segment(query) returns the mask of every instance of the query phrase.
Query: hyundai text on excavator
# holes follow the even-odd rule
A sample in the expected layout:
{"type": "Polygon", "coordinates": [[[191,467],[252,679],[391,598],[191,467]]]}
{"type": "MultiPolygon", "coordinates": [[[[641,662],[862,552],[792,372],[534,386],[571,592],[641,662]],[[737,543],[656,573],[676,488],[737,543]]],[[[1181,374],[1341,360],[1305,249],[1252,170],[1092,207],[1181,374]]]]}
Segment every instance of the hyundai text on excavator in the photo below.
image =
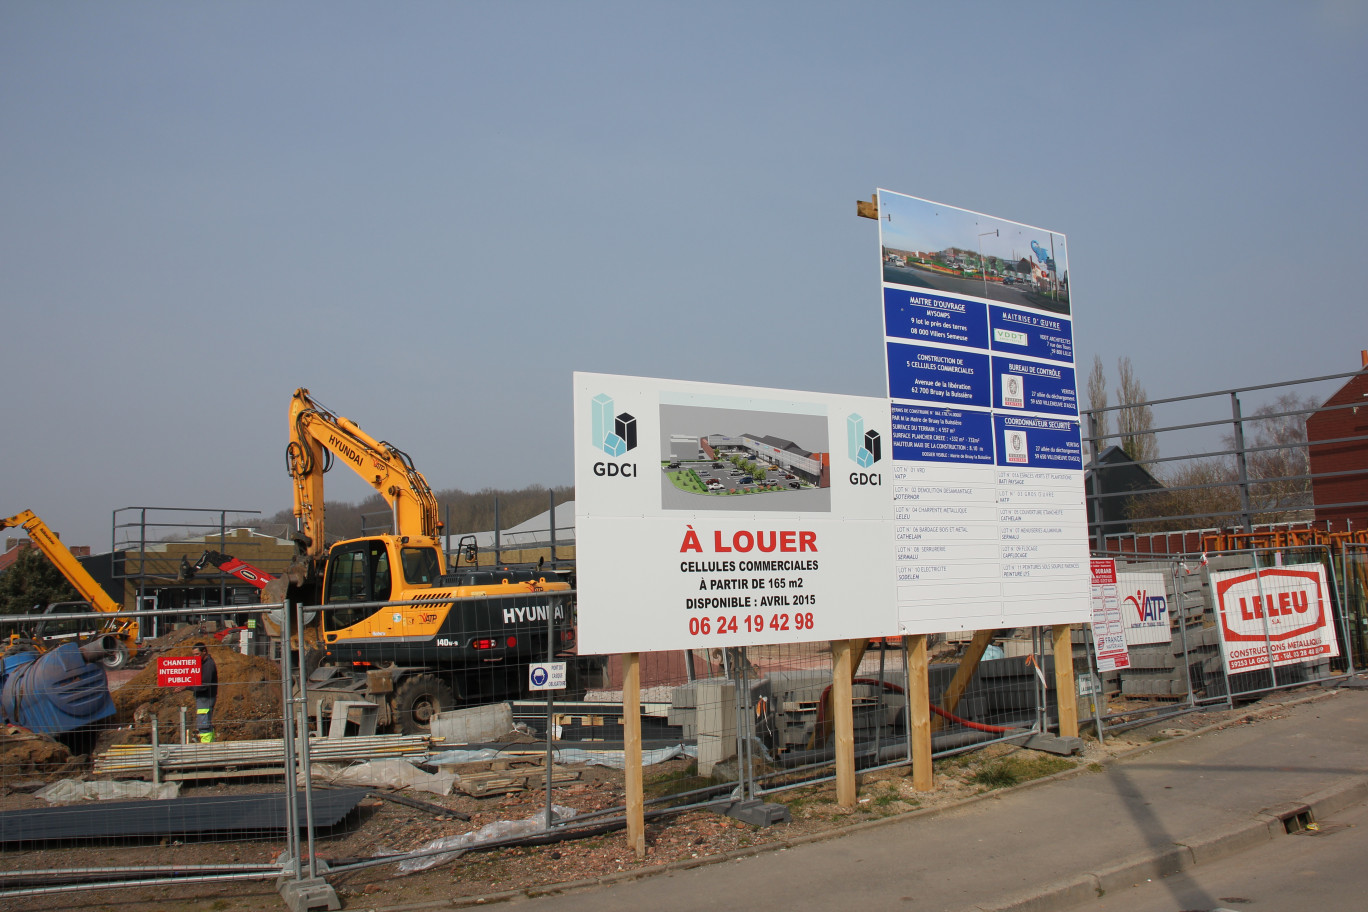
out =
{"type": "MultiPolygon", "coordinates": [[[[528,662],[564,657],[572,691],[588,685],[603,669],[596,659],[576,659],[574,603],[567,584],[530,571],[477,569],[447,573],[437,501],[429,485],[405,452],[366,433],[354,422],[323,407],[303,388],[294,391],[290,407],[290,441],[285,455],[293,486],[294,538],[299,552],[294,567],[285,573],[290,601],[323,608],[306,626],[302,640],[320,666],[310,678],[310,710],[315,712],[336,700],[360,697],[380,705],[380,724],[394,723],[405,733],[427,731],[432,714],[465,705],[517,696],[527,692],[528,662]],[[335,459],[343,462],[386,499],[392,511],[394,533],[345,540],[325,546],[324,474],[335,459]]],[[[267,585],[263,600],[276,601],[280,590],[267,585]]]]}
{"type": "MultiPolygon", "coordinates": [[[[45,522],[30,509],[0,520],[0,530],[11,528],[24,528],[31,540],[72,585],[92,610],[111,615],[96,635],[103,641],[104,651],[103,665],[108,669],[116,670],[125,666],[138,649],[139,626],[137,619],[120,613],[124,610],[90,574],[45,522]]],[[[72,603],[61,603],[62,611],[73,611],[78,607],[72,603]]],[[[34,643],[35,647],[41,648],[41,643],[34,643]]]]}

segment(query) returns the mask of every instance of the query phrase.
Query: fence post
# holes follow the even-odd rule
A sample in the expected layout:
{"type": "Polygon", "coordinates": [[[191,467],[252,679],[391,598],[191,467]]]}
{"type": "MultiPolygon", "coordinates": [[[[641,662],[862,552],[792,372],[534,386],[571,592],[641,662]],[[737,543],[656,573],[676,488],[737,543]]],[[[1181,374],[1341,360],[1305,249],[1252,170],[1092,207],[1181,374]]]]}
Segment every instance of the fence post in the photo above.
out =
{"type": "MultiPolygon", "coordinates": [[[[1183,596],[1182,582],[1178,579],[1178,566],[1171,563],[1169,576],[1174,584],[1174,603],[1178,610],[1168,610],[1172,622],[1178,623],[1178,638],[1183,648],[1183,681],[1187,681],[1187,707],[1197,707],[1197,690],[1193,686],[1193,665],[1192,652],[1187,646],[1187,601],[1183,596]]],[[[1207,675],[1202,674],[1203,682],[1207,675]]]]}
{"type": "MultiPolygon", "coordinates": [[[[293,704],[293,675],[291,645],[292,623],[290,602],[281,602],[281,682],[282,704],[282,738],[287,838],[286,842],[289,865],[288,873],[296,883],[301,877],[297,808],[297,782],[293,704]]],[[[286,886],[283,881],[278,887],[283,890],[286,886]]]]}
{"type": "Polygon", "coordinates": [[[1253,531],[1249,491],[1249,479],[1240,400],[1236,392],[1231,392],[1232,417],[1235,457],[1238,475],[1238,487],[1240,502],[1242,527],[1246,534],[1253,531]]]}
{"type": "Polygon", "coordinates": [[[1347,566],[1341,560],[1341,573],[1336,573],[1333,547],[1328,544],[1323,546],[1325,554],[1324,561],[1329,573],[1329,589],[1336,598],[1339,607],[1337,628],[1334,632],[1338,639],[1343,631],[1341,647],[1345,660],[1345,674],[1352,677],[1355,673],[1349,611],[1346,597],[1347,586],[1341,588],[1340,579],[1347,571],[1347,566]]]}

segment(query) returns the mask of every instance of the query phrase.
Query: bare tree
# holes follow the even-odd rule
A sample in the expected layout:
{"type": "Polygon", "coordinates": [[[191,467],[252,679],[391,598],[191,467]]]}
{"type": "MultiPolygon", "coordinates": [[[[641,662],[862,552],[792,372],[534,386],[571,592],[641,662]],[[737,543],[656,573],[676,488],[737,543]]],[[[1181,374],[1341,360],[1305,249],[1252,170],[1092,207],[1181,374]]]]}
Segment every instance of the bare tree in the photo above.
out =
{"type": "Polygon", "coordinates": [[[1087,381],[1087,392],[1088,408],[1093,414],[1093,425],[1088,432],[1097,435],[1092,447],[1099,452],[1106,448],[1111,426],[1111,412],[1105,411],[1109,403],[1106,379],[1101,356],[1095,354],[1091,371],[1087,381]]]}
{"type": "Polygon", "coordinates": [[[1163,489],[1132,498],[1127,505],[1127,517],[1132,520],[1132,529],[1137,532],[1157,532],[1226,527],[1234,521],[1240,510],[1240,500],[1236,472],[1228,460],[1217,457],[1170,464],[1162,479],[1163,489]]]}
{"type": "Polygon", "coordinates": [[[1117,421],[1121,447],[1134,462],[1144,464],[1152,461],[1158,457],[1159,451],[1156,435],[1152,432],[1153,422],[1152,408],[1148,405],[1147,393],[1136,377],[1129,357],[1120,357],[1118,361],[1118,403],[1121,407],[1117,413],[1117,421]]]}
{"type": "MultiPolygon", "coordinates": [[[[1317,408],[1317,400],[1288,393],[1261,407],[1243,421],[1247,472],[1250,482],[1250,507],[1255,523],[1282,522],[1300,518],[1291,514],[1301,510],[1310,510],[1313,505],[1306,427],[1306,420],[1317,408]]],[[[1228,435],[1224,441],[1227,448],[1235,448],[1234,435],[1228,435]]]]}

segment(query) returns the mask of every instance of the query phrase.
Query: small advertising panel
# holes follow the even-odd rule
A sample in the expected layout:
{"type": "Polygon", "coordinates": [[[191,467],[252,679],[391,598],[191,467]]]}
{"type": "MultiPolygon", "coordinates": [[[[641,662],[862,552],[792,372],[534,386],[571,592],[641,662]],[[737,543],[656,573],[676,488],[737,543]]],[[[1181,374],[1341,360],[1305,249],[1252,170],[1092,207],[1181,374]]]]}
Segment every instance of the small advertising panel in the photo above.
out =
{"type": "Polygon", "coordinates": [[[893,578],[892,477],[888,447],[891,425],[888,400],[577,372],[574,376],[577,577],[580,649],[594,654],[769,644],[898,635],[893,578]]]}
{"type": "Polygon", "coordinates": [[[1122,612],[1125,622],[1125,635],[1127,644],[1133,646],[1171,643],[1172,637],[1164,572],[1121,572],[1117,573],[1122,612]]]}
{"type": "Polygon", "coordinates": [[[1299,664],[1339,655],[1339,645],[1330,613],[1326,575],[1322,563],[1310,563],[1263,569],[1216,572],[1210,574],[1211,586],[1216,601],[1223,656],[1229,674],[1269,667],[1299,664]]]}
{"type": "Polygon", "coordinates": [[[1091,617],[1089,553],[1066,239],[1062,234],[879,189],[884,346],[892,414],[892,455],[897,548],[894,569],[903,634],[1083,622],[1091,617]]]}
{"type": "Polygon", "coordinates": [[[1099,672],[1107,672],[1130,667],[1126,638],[1125,625],[1120,607],[1117,572],[1114,559],[1092,559],[1090,563],[1091,575],[1091,627],[1094,643],[1097,668],[1099,672]]]}

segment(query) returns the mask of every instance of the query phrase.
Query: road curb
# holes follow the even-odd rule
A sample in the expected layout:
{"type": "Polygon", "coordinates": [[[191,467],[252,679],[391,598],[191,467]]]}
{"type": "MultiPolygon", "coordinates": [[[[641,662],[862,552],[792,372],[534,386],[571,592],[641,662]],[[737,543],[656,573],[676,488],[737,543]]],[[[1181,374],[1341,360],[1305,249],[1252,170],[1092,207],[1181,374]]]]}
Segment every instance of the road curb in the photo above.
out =
{"type": "Polygon", "coordinates": [[[1012,895],[999,902],[968,907],[964,912],[1042,912],[1077,907],[1110,893],[1133,887],[1145,881],[1168,876],[1231,856],[1287,835],[1284,825],[1285,818],[1308,808],[1316,819],[1368,801],[1368,777],[1355,777],[1316,792],[1304,799],[1257,812],[1250,819],[1214,829],[1188,842],[1163,850],[1143,854],[1109,868],[1079,874],[1012,895]]]}

